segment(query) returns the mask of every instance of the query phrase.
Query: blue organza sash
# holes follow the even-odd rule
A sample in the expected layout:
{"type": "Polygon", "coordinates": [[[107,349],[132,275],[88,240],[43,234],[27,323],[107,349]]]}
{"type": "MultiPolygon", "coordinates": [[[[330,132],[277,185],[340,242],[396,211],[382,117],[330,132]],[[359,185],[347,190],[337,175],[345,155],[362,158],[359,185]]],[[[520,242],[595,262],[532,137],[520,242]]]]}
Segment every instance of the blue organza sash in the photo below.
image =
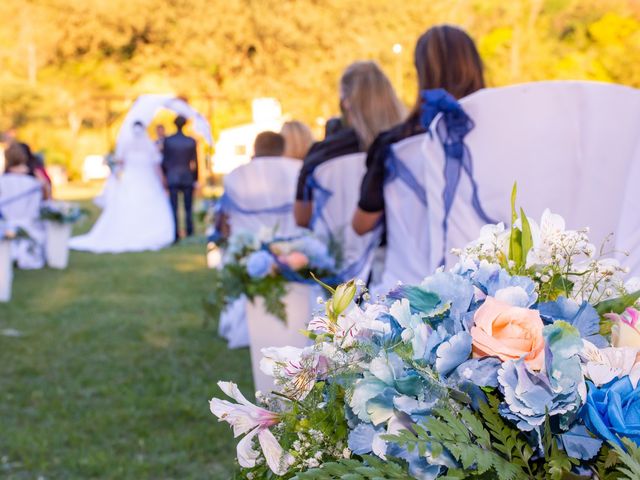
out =
{"type": "Polygon", "coordinates": [[[391,145],[390,145],[387,152],[385,163],[385,176],[384,181],[385,185],[397,179],[404,183],[415,195],[422,205],[427,207],[427,196],[425,187],[417,180],[411,171],[407,166],[395,153],[391,145]]]}
{"type": "Polygon", "coordinates": [[[0,199],[0,219],[4,217],[1,210],[3,207],[30,196],[42,190],[42,186],[38,185],[16,195],[2,199],[0,199]]]}
{"type": "Polygon", "coordinates": [[[473,168],[471,155],[463,140],[474,127],[474,123],[464,111],[456,99],[443,89],[435,89],[421,92],[423,102],[421,119],[423,127],[428,128],[437,115],[442,113],[442,119],[436,126],[436,132],[445,152],[444,178],[445,182],[443,194],[444,211],[443,224],[443,250],[440,264],[444,266],[446,253],[446,243],[451,209],[460,180],[462,171],[467,174],[472,186],[472,206],[477,215],[486,223],[496,223],[485,212],[479,200],[478,187],[473,175],[473,168]]]}

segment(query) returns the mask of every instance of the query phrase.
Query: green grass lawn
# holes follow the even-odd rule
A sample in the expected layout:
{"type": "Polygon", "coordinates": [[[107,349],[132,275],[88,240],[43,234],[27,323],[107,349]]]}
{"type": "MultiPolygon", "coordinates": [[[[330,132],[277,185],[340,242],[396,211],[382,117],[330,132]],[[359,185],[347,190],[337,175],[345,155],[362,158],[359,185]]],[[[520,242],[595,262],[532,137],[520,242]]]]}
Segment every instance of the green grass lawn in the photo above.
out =
{"type": "Polygon", "coordinates": [[[19,337],[0,335],[0,479],[231,479],[236,448],[230,430],[209,412],[208,399],[220,393],[215,383],[220,379],[236,380],[244,392],[252,392],[248,349],[229,351],[224,342],[216,337],[214,325],[204,328],[202,301],[207,293],[209,273],[206,269],[203,244],[191,242],[154,253],[107,255],[72,253],[68,270],[16,271],[12,302],[0,305],[0,331],[13,328],[24,334],[19,337]]]}

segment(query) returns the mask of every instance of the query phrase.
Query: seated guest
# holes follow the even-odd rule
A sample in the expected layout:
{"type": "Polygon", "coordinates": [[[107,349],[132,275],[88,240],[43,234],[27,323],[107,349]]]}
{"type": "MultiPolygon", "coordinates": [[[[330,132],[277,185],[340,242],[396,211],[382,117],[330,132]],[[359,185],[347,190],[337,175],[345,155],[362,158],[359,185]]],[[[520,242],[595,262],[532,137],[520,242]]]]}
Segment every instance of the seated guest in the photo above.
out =
{"type": "Polygon", "coordinates": [[[288,121],[283,124],[280,133],[284,138],[285,142],[285,148],[283,156],[296,159],[303,160],[314,142],[313,134],[307,125],[299,121],[288,121]]]}
{"type": "Polygon", "coordinates": [[[27,154],[28,160],[27,165],[29,169],[29,174],[35,178],[41,183],[43,190],[43,198],[46,200],[52,198],[52,182],[46,170],[42,156],[33,153],[30,147],[27,143],[20,143],[20,144],[27,154]]]}
{"type": "Polygon", "coordinates": [[[279,235],[292,235],[296,229],[292,213],[293,207],[292,200],[294,196],[296,182],[300,168],[300,161],[282,156],[285,149],[285,141],[283,136],[274,132],[262,132],[256,138],[254,145],[254,155],[250,163],[237,167],[224,178],[224,194],[221,200],[216,217],[216,237],[226,238],[235,231],[248,231],[256,233],[263,227],[271,229],[278,228],[279,235]]]}
{"type": "Polygon", "coordinates": [[[285,139],[283,135],[269,131],[265,131],[257,135],[254,144],[254,152],[253,159],[264,157],[278,157],[282,156],[285,150],[285,139]]]}
{"type": "Polygon", "coordinates": [[[332,117],[326,121],[325,126],[325,138],[330,136],[342,129],[344,125],[341,117],[332,117]]]}
{"type": "Polygon", "coordinates": [[[482,62],[474,42],[465,31],[454,26],[442,25],[430,28],[417,41],[414,60],[418,81],[418,97],[408,118],[402,123],[380,134],[371,145],[367,154],[367,172],[362,180],[360,200],[353,218],[353,227],[356,232],[363,234],[374,229],[383,215],[385,208],[383,190],[386,171],[385,167],[390,145],[412,136],[425,133],[425,129],[421,124],[421,91],[433,89],[444,89],[458,99],[485,87],[482,62]]]}
{"type": "Polygon", "coordinates": [[[10,229],[23,229],[31,238],[14,240],[12,247],[12,254],[21,269],[35,269],[44,267],[44,252],[42,246],[44,242],[44,230],[39,219],[41,202],[43,194],[41,184],[30,175],[29,158],[26,151],[21,144],[15,142],[10,145],[5,152],[6,167],[5,172],[0,178],[0,215],[10,229]]]}
{"type": "MultiPolygon", "coordinates": [[[[256,137],[254,145],[254,156],[250,162],[237,168],[228,174],[224,180],[224,194],[219,203],[216,216],[216,232],[211,240],[215,241],[238,232],[247,232],[255,234],[266,229],[286,238],[296,233],[297,229],[293,216],[293,199],[301,162],[295,159],[282,157],[286,143],[282,135],[272,132],[262,132],[256,137]]],[[[230,349],[249,345],[245,312],[246,299],[241,297],[226,309],[221,316],[218,329],[219,335],[227,339],[230,349]]]]}
{"type": "MultiPolygon", "coordinates": [[[[375,62],[355,62],[346,69],[340,81],[340,106],[345,126],[319,143],[314,144],[305,158],[298,182],[294,214],[299,226],[308,226],[312,217],[313,199],[306,180],[317,166],[333,158],[366,151],[378,134],[401,121],[404,115],[404,109],[388,79],[375,62]]],[[[359,183],[359,178],[353,180],[359,183]]]]}

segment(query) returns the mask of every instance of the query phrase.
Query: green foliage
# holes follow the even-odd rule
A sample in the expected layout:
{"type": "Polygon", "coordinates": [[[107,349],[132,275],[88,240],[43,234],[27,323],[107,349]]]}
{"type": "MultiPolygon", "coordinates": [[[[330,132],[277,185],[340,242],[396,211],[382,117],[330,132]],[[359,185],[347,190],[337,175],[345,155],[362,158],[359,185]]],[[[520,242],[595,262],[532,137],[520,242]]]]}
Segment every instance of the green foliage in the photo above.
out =
{"type": "Polygon", "coordinates": [[[498,412],[499,401],[494,395],[488,395],[489,403],[481,404],[478,414],[467,408],[463,408],[452,402],[446,407],[437,408],[423,426],[417,425],[410,431],[405,430],[395,435],[386,435],[385,439],[396,442],[424,456],[429,450],[435,458],[447,451],[459,464],[459,468],[449,468],[447,475],[441,478],[452,480],[473,479],[491,479],[508,480],[535,479],[566,480],[583,478],[571,473],[572,467],[578,463],[561,450],[552,434],[548,417],[545,423],[543,437],[544,456],[537,458],[522,432],[505,421],[498,412]]]}
{"type": "Polygon", "coordinates": [[[640,297],[640,290],[623,296],[603,301],[597,304],[595,307],[600,316],[606,313],[615,313],[622,314],[626,308],[633,306],[640,297]]]}
{"type": "Polygon", "coordinates": [[[238,264],[231,263],[226,265],[220,270],[212,269],[212,290],[204,302],[205,311],[209,319],[218,320],[225,307],[244,294],[250,301],[254,301],[259,297],[263,299],[266,311],[276,317],[286,322],[286,310],[282,298],[287,294],[287,281],[280,275],[274,274],[261,279],[254,279],[249,276],[244,267],[238,264]]]}
{"type": "Polygon", "coordinates": [[[349,480],[381,480],[385,479],[394,480],[413,480],[413,476],[410,476],[405,465],[391,459],[384,461],[374,456],[364,456],[360,459],[344,459],[334,462],[329,462],[324,464],[319,468],[312,469],[294,476],[292,480],[330,480],[334,479],[349,480]]]}
{"type": "Polygon", "coordinates": [[[250,98],[271,95],[282,100],[284,112],[315,126],[316,118],[339,114],[337,82],[343,68],[356,59],[374,59],[384,68],[408,106],[415,101],[416,86],[412,55],[415,39],[431,25],[445,23],[462,24],[476,40],[486,68],[488,85],[493,86],[546,79],[581,79],[609,81],[640,87],[640,71],[630,59],[640,58],[640,11],[632,0],[521,0],[514,2],[475,0],[451,9],[451,1],[405,2],[370,0],[364,10],[358,0],[258,0],[194,0],[187,2],[162,2],[158,0],[13,0],[0,2],[0,31],[2,75],[0,81],[0,131],[11,126],[25,127],[20,133],[38,149],[49,149],[48,157],[77,164],[84,154],[102,153],[113,144],[118,121],[138,93],[171,91],[185,95],[211,119],[215,131],[250,120],[250,98]],[[391,53],[395,42],[404,46],[400,54],[391,53]]]}
{"type": "Polygon", "coordinates": [[[615,444],[614,449],[618,456],[618,462],[617,469],[623,476],[620,478],[631,480],[637,480],[640,476],[640,449],[634,442],[627,438],[622,438],[623,448],[615,444]]]}
{"type": "Polygon", "coordinates": [[[512,221],[509,250],[509,260],[513,261],[515,266],[509,270],[516,272],[521,272],[525,267],[528,253],[533,246],[533,242],[531,230],[529,222],[522,208],[520,210],[520,215],[521,225],[519,230],[515,225],[518,216],[516,208],[517,184],[514,183],[511,198],[512,221]]]}

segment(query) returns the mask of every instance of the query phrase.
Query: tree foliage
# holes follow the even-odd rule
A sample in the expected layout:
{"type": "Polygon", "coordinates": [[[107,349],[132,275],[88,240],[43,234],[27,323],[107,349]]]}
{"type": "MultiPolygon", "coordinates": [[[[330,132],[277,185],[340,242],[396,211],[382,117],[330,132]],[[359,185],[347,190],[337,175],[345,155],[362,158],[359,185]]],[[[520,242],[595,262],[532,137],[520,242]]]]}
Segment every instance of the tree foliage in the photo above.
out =
{"type": "Polygon", "coordinates": [[[374,59],[383,66],[407,103],[412,103],[416,92],[411,52],[417,37],[432,24],[447,22],[462,25],[476,38],[486,65],[489,85],[555,78],[593,79],[640,86],[640,71],[635,67],[640,56],[640,4],[633,0],[528,0],[505,2],[498,0],[420,0],[411,2],[338,0],[180,0],[8,0],[0,3],[0,128],[28,126],[23,133],[39,148],[48,146],[66,154],[84,147],[83,140],[94,148],[108,149],[114,136],[112,124],[138,93],[172,91],[199,102],[203,110],[213,109],[215,130],[249,119],[250,99],[259,96],[278,96],[286,112],[310,123],[338,112],[337,80],[344,67],[356,59],[374,59]],[[404,46],[400,55],[391,51],[395,42],[404,46]],[[205,99],[215,97],[215,103],[205,99]]]}

